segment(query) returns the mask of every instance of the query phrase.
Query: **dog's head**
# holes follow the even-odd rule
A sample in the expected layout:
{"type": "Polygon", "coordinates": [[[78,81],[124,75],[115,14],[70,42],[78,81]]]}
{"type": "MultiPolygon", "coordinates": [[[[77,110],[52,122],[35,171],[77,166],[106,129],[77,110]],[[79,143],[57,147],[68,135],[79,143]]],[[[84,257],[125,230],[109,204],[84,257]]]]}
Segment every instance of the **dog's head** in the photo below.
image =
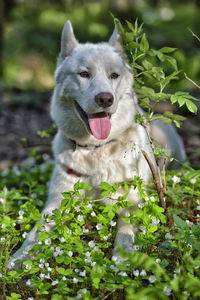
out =
{"type": "Polygon", "coordinates": [[[133,121],[135,109],[132,87],[133,83],[133,76],[129,66],[123,58],[119,42],[119,35],[116,28],[114,31],[108,43],[90,44],[92,43],[79,44],[74,35],[71,23],[67,21],[62,32],[61,49],[55,74],[56,85],[52,99],[51,114],[58,126],[68,138],[84,144],[99,144],[104,143],[114,138],[123,131],[127,129],[133,121]]]}

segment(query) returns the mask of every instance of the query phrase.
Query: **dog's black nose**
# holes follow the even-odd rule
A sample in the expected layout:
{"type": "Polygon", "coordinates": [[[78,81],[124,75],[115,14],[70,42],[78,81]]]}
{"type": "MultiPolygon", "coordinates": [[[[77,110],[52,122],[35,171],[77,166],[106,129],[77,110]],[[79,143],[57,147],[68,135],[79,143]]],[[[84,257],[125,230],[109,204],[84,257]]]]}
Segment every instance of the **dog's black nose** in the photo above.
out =
{"type": "Polygon", "coordinates": [[[107,93],[101,92],[103,93],[100,93],[95,96],[95,100],[99,107],[105,108],[109,107],[113,104],[114,100],[114,98],[112,94],[111,93],[107,93]]]}

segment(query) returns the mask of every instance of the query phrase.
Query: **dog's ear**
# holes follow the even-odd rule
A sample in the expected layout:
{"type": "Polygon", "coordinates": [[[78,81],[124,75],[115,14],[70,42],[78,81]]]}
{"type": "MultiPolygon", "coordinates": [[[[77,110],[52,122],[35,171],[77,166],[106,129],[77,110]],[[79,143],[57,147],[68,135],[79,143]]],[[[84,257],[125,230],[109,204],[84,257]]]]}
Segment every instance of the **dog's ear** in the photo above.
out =
{"type": "Polygon", "coordinates": [[[112,46],[116,48],[119,52],[124,53],[123,48],[121,44],[121,37],[118,31],[117,26],[115,26],[115,28],[110,38],[108,43],[112,46]]]}
{"type": "Polygon", "coordinates": [[[70,55],[74,48],[77,47],[78,43],[78,42],[76,39],[74,34],[72,25],[70,21],[68,19],[65,24],[62,32],[61,43],[61,48],[58,60],[58,64],[64,60],[68,55],[70,55]]]}

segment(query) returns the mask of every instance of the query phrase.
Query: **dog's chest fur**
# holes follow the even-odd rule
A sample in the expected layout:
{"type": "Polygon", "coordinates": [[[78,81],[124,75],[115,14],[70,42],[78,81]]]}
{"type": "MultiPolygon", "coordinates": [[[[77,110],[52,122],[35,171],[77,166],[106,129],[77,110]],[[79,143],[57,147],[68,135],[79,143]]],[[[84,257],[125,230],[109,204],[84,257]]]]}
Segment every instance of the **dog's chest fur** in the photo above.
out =
{"type": "Polygon", "coordinates": [[[56,159],[56,163],[62,165],[62,171],[66,173],[69,168],[81,174],[80,180],[85,182],[94,187],[97,187],[103,180],[111,184],[118,182],[133,180],[135,176],[141,176],[146,182],[150,179],[151,175],[149,168],[141,152],[141,149],[149,150],[149,143],[143,127],[134,123],[130,128],[125,131],[122,135],[99,147],[84,147],[76,145],[75,149],[73,149],[68,145],[72,142],[66,139],[65,143],[61,145],[58,137],[54,146],[54,150],[56,159]]]}

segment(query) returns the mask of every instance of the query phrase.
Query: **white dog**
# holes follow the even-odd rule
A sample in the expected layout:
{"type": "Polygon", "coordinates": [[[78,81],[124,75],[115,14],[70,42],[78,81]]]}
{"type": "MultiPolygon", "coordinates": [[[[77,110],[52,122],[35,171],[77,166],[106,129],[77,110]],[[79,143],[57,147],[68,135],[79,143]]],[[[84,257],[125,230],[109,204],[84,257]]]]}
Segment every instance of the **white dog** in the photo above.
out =
{"type": "MultiPolygon", "coordinates": [[[[83,181],[94,187],[92,197],[99,197],[98,190],[99,185],[103,180],[111,184],[118,182],[133,180],[134,176],[140,176],[146,183],[150,180],[152,175],[149,167],[141,151],[145,150],[153,164],[155,163],[148,137],[144,127],[135,122],[135,116],[140,110],[133,89],[133,75],[131,69],[124,59],[119,46],[119,35],[116,28],[108,43],[90,44],[92,43],[80,44],[75,38],[70,21],[67,21],[62,32],[61,49],[55,74],[56,85],[51,102],[51,115],[58,127],[58,132],[53,143],[53,150],[55,158],[55,166],[51,180],[48,200],[42,214],[51,214],[52,210],[60,208],[62,197],[61,193],[72,189],[77,180],[83,181]]],[[[173,127],[162,123],[155,122],[150,129],[156,140],[164,146],[167,144],[170,154],[174,155],[183,162],[185,156],[181,141],[173,127]]],[[[126,251],[133,251],[134,232],[131,224],[123,222],[122,218],[126,212],[126,208],[120,212],[114,253],[117,253],[118,244],[126,251]]],[[[27,239],[9,262],[10,268],[16,260],[25,260],[27,251],[31,249],[37,240],[37,230],[36,225],[28,235],[27,239]]],[[[131,201],[134,207],[140,200],[136,190],[131,189],[127,200],[131,201]]],[[[102,199],[106,206],[109,200],[102,199]]],[[[50,223],[48,230],[52,227],[50,223]]]]}

